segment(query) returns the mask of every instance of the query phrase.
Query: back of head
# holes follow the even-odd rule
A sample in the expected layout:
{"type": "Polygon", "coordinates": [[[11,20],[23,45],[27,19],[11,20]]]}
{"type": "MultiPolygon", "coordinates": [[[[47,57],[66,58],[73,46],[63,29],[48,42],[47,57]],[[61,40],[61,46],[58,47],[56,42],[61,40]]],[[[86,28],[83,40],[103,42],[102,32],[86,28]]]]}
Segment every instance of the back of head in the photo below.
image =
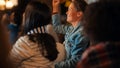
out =
{"type": "Polygon", "coordinates": [[[29,39],[30,40],[35,43],[38,44],[39,47],[42,47],[42,50],[39,51],[43,53],[41,54],[46,58],[51,61],[53,61],[57,58],[58,52],[56,47],[56,43],[53,37],[50,35],[44,32],[45,30],[44,26],[50,23],[51,19],[51,14],[50,9],[45,3],[38,1],[32,1],[29,3],[28,4],[25,11],[25,16],[23,18],[24,22],[23,20],[24,32],[25,33],[23,34],[28,35],[29,39]],[[36,29],[36,33],[34,30],[33,33],[30,31],[33,30],[36,29]],[[31,32],[30,34],[27,33],[31,32]]]}
{"type": "Polygon", "coordinates": [[[105,1],[107,2],[97,2],[89,5],[86,10],[85,12],[84,21],[84,29],[86,33],[90,38],[91,39],[97,41],[120,41],[120,2],[109,2],[105,1]]]}
{"type": "Polygon", "coordinates": [[[25,11],[25,17],[23,17],[24,30],[25,34],[31,30],[35,28],[43,26],[49,24],[51,20],[51,15],[50,8],[44,3],[37,1],[32,1],[29,3],[28,4],[25,11]]]}
{"type": "Polygon", "coordinates": [[[74,0],[72,1],[75,6],[77,10],[77,11],[81,11],[84,12],[86,8],[87,4],[86,1],[82,0],[74,0]]]}

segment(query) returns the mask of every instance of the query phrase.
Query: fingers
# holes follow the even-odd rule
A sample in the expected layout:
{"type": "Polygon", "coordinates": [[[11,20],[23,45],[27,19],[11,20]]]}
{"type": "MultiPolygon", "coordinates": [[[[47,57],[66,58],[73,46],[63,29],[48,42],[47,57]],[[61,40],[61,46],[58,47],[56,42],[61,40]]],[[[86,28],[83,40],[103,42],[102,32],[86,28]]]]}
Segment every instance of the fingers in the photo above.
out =
{"type": "Polygon", "coordinates": [[[53,12],[54,13],[58,13],[59,11],[60,0],[52,0],[53,12]]]}
{"type": "Polygon", "coordinates": [[[58,5],[60,4],[60,0],[52,0],[52,3],[58,5]]]}

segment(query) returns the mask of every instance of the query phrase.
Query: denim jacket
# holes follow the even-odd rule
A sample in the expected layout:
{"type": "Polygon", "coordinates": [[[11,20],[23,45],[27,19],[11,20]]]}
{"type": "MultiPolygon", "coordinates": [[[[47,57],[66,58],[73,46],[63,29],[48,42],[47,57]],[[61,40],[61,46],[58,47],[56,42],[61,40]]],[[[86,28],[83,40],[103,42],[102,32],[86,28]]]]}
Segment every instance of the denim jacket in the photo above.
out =
{"type": "Polygon", "coordinates": [[[75,28],[70,25],[62,25],[60,21],[60,15],[59,14],[55,14],[53,15],[52,16],[52,23],[54,28],[57,33],[60,33],[65,34],[65,39],[64,43],[66,52],[66,59],[63,61],[55,64],[55,68],[75,68],[77,63],[81,58],[81,56],[83,52],[87,47],[89,45],[89,41],[84,35],[83,37],[82,30],[82,25],[79,23],[77,27],[75,27],[75,28]]]}

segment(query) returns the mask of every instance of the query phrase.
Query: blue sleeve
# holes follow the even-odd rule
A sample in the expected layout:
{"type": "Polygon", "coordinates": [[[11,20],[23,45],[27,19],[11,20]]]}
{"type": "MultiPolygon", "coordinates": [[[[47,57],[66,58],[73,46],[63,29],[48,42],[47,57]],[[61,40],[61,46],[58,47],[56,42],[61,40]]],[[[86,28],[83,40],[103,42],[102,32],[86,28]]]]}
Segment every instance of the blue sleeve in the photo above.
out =
{"type": "Polygon", "coordinates": [[[77,36],[72,39],[71,40],[72,44],[71,45],[72,50],[71,48],[71,57],[70,58],[56,64],[55,63],[55,68],[76,68],[77,62],[80,61],[81,57],[82,54],[89,44],[89,40],[85,37],[84,36],[80,36],[80,34],[77,35],[77,36]]]}
{"type": "Polygon", "coordinates": [[[69,25],[62,25],[60,19],[60,14],[55,14],[53,15],[52,16],[52,22],[55,32],[59,33],[64,34],[69,30],[69,25]]]}

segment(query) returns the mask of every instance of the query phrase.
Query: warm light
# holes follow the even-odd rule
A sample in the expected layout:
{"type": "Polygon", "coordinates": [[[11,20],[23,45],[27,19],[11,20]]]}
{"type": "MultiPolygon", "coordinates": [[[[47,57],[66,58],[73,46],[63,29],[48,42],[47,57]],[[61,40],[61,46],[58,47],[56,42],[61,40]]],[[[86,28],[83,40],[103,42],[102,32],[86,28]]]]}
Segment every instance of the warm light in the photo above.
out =
{"type": "Polygon", "coordinates": [[[15,7],[16,6],[18,5],[18,0],[11,0],[15,7]]]}
{"type": "Polygon", "coordinates": [[[3,5],[5,5],[5,1],[4,0],[0,0],[0,6],[3,5]]]}
{"type": "Polygon", "coordinates": [[[18,0],[0,0],[0,10],[3,10],[10,9],[14,6],[17,6],[18,4],[18,0]]]}
{"type": "Polygon", "coordinates": [[[0,0],[0,10],[5,10],[5,1],[4,0],[0,0]]]}
{"type": "Polygon", "coordinates": [[[12,1],[7,1],[6,3],[6,7],[7,9],[11,9],[14,5],[13,5],[12,1]]]}

